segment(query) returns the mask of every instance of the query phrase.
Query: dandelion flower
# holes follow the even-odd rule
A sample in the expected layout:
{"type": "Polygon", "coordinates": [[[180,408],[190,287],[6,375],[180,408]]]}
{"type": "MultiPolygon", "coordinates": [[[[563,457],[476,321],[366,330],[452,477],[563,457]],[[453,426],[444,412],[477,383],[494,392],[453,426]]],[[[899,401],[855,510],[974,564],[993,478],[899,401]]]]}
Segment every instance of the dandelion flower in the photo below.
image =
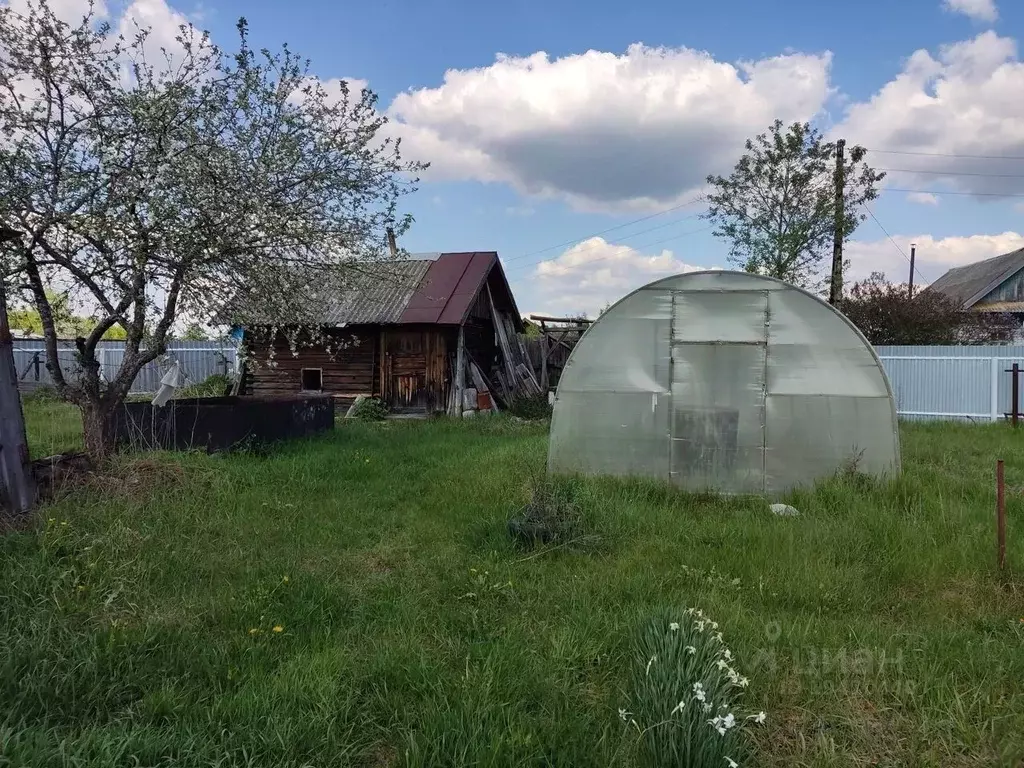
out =
{"type": "Polygon", "coordinates": [[[728,768],[738,768],[738,763],[726,755],[724,758],[728,765],[728,768]]]}
{"type": "Polygon", "coordinates": [[[282,625],[275,625],[272,629],[273,632],[277,633],[281,633],[284,629],[282,625]]]}
{"type": "Polygon", "coordinates": [[[674,631],[672,632],[678,631],[680,626],[678,622],[671,622],[669,626],[670,631],[674,631]]]}

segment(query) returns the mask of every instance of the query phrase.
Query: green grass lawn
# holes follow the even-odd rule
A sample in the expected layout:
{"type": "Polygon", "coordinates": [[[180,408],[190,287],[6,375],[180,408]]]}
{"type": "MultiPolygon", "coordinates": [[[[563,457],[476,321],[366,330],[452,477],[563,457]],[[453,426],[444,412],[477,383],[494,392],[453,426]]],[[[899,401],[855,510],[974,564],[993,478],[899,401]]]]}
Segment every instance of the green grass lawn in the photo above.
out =
{"type": "MultiPolygon", "coordinates": [[[[636,730],[620,720],[637,663],[634,641],[651,616],[682,616],[685,607],[700,607],[717,621],[750,684],[744,694],[744,711],[767,711],[749,765],[1019,766],[1024,753],[1024,532],[1020,496],[1009,501],[1010,571],[995,572],[993,461],[1005,458],[1009,484],[1024,487],[1024,436],[1000,426],[904,426],[904,475],[883,486],[848,477],[790,497],[801,517],[775,518],[758,502],[694,496],[639,482],[590,481],[570,485],[589,531],[601,540],[585,550],[522,551],[509,540],[505,521],[525,503],[546,459],[545,428],[499,420],[343,424],[329,437],[289,445],[271,457],[178,455],[119,458],[108,473],[41,510],[32,529],[0,539],[0,766],[639,766],[636,730]]],[[[47,441],[41,414],[28,414],[34,451],[47,441]]]]}
{"type": "Polygon", "coordinates": [[[40,458],[66,452],[83,451],[81,414],[78,408],[61,401],[29,396],[25,398],[23,409],[31,458],[40,458]]]}

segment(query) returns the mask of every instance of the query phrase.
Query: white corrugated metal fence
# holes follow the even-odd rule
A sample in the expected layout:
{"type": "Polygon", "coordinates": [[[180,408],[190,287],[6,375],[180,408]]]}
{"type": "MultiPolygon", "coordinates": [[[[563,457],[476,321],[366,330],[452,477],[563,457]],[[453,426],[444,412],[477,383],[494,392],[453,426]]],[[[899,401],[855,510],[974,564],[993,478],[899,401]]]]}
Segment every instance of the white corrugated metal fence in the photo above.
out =
{"type": "MultiPolygon", "coordinates": [[[[881,346],[876,348],[894,391],[900,417],[911,419],[944,419],[997,421],[1011,410],[1011,374],[1006,372],[1016,361],[1024,369],[1024,346],[994,345],[990,346],[881,346]]],[[[237,362],[237,348],[232,341],[176,341],[168,344],[168,355],[144,367],[134,383],[131,391],[139,393],[156,392],[163,374],[174,361],[179,361],[189,384],[199,383],[215,373],[234,375],[237,362]]],[[[46,355],[42,340],[16,340],[14,346],[20,386],[27,389],[52,383],[45,365],[46,355]]],[[[97,352],[105,376],[115,376],[123,358],[123,342],[101,342],[97,352]]],[[[60,342],[60,358],[65,375],[74,376],[77,368],[73,341],[60,342]]]]}
{"type": "MultiPolygon", "coordinates": [[[[998,421],[1011,411],[1012,373],[1005,372],[1016,362],[1024,369],[1024,346],[992,345],[988,346],[879,346],[876,350],[884,366],[895,394],[897,409],[901,417],[909,419],[944,419],[986,421],[998,421]]],[[[1024,389],[1024,379],[1019,385],[1024,389]]]]}
{"type": "MultiPolygon", "coordinates": [[[[232,341],[175,341],[168,344],[167,354],[142,368],[130,391],[137,393],[155,392],[164,373],[175,361],[179,362],[188,385],[200,383],[213,374],[233,375],[236,369],[237,349],[232,341]]],[[[14,356],[19,379],[19,388],[27,391],[39,386],[53,385],[46,365],[46,352],[43,340],[14,339],[14,356]]],[[[121,342],[99,342],[97,355],[104,378],[116,376],[123,360],[125,345],[121,342]]],[[[64,376],[73,379],[79,371],[74,343],[70,341],[61,341],[58,354],[64,376]]]]}

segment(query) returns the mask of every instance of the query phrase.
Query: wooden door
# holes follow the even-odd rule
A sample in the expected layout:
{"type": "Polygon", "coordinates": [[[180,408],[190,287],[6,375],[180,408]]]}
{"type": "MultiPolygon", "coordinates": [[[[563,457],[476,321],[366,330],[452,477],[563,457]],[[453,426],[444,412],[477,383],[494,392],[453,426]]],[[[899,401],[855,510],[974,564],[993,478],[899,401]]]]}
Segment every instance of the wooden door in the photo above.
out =
{"type": "Polygon", "coordinates": [[[388,330],[385,336],[385,364],[387,380],[387,393],[390,407],[397,412],[410,412],[425,411],[428,406],[428,395],[426,377],[426,351],[425,334],[421,331],[398,331],[388,330]]]}

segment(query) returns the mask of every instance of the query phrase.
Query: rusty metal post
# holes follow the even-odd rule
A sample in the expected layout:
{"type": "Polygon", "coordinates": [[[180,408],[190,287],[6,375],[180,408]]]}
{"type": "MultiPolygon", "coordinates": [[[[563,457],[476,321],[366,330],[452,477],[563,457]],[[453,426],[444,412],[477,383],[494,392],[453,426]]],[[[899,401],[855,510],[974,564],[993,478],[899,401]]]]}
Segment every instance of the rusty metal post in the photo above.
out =
{"type": "Polygon", "coordinates": [[[1005,537],[1005,495],[1004,464],[1003,460],[998,460],[996,471],[997,493],[997,556],[998,568],[1002,571],[1005,567],[1006,544],[1005,537]]]}
{"type": "Polygon", "coordinates": [[[1018,363],[1014,363],[1011,370],[1012,374],[1011,396],[1012,402],[1012,412],[1011,419],[1013,428],[1017,429],[1018,425],[1019,382],[1019,378],[1020,368],[1018,363]]]}

